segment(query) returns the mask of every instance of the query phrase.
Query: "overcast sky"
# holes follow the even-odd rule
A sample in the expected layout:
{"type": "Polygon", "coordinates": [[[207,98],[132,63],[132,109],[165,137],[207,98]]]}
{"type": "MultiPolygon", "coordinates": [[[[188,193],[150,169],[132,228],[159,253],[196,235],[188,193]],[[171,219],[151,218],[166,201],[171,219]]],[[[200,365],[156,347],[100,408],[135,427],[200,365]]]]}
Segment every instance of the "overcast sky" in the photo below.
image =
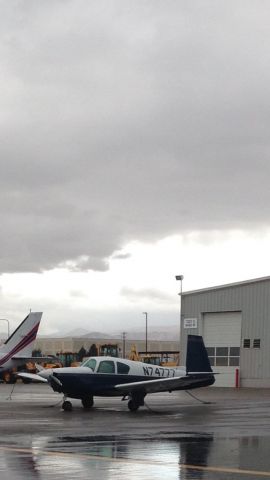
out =
{"type": "Polygon", "coordinates": [[[180,1],[82,0],[16,0],[0,1],[0,151],[1,155],[0,196],[1,233],[0,244],[0,316],[18,322],[30,309],[44,311],[43,334],[58,329],[70,330],[76,325],[92,330],[120,330],[143,324],[142,311],[148,310],[154,324],[177,323],[179,286],[174,279],[175,274],[185,274],[183,289],[188,289],[270,275],[269,247],[270,233],[269,143],[270,103],[270,2],[261,0],[180,1]]]}

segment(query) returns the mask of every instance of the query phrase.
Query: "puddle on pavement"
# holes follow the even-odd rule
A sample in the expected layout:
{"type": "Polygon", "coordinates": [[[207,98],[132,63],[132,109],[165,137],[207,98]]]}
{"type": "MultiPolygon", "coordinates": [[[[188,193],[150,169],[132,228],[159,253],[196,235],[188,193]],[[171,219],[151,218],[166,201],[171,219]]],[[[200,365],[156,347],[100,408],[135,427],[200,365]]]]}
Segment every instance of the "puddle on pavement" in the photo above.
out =
{"type": "Polygon", "coordinates": [[[145,437],[113,436],[62,437],[36,436],[29,437],[19,436],[9,437],[9,442],[0,442],[0,480],[35,479],[44,480],[54,478],[54,480],[66,479],[109,480],[136,480],[140,479],[163,480],[212,479],[218,480],[270,478],[270,458],[269,453],[270,437],[249,437],[215,438],[211,435],[189,433],[171,434],[163,432],[159,435],[145,437]]]}

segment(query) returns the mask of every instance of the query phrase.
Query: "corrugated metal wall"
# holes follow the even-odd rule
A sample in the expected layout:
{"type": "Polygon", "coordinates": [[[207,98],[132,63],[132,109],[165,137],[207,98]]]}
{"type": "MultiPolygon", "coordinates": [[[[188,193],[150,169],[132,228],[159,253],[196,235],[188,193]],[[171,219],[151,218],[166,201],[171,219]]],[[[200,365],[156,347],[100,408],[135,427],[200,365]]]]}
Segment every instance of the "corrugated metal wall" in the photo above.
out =
{"type": "Polygon", "coordinates": [[[242,316],[241,346],[240,353],[240,364],[241,386],[270,387],[270,276],[266,279],[259,279],[255,281],[241,283],[227,286],[187,293],[182,294],[182,316],[181,337],[182,365],[185,357],[186,342],[188,334],[196,334],[203,335],[203,314],[213,312],[241,312],[242,316]],[[196,329],[183,329],[183,322],[184,318],[197,318],[198,324],[196,329]],[[250,339],[251,344],[250,348],[243,348],[243,339],[250,339]],[[261,344],[260,348],[254,348],[253,343],[254,339],[260,339],[261,344]]]}

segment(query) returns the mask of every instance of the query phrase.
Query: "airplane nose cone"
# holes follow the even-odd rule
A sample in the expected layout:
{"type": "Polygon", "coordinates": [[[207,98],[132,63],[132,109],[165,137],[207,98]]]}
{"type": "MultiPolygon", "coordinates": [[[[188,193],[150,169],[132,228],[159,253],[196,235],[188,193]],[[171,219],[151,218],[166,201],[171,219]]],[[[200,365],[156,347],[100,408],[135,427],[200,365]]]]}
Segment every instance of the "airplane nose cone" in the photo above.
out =
{"type": "Polygon", "coordinates": [[[53,389],[53,390],[58,392],[61,393],[62,391],[62,387],[63,387],[61,382],[57,377],[57,375],[54,371],[50,376],[48,380],[48,381],[53,389]]]}

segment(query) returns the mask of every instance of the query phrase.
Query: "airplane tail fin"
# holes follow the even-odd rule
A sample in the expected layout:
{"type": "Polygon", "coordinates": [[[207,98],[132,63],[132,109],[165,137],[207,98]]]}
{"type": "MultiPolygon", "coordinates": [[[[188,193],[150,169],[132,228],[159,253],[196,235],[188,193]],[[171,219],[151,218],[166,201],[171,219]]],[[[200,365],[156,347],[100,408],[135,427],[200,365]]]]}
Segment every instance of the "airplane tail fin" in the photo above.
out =
{"type": "Polygon", "coordinates": [[[208,356],[207,351],[205,347],[203,339],[201,336],[193,335],[188,335],[187,349],[186,360],[186,369],[187,373],[192,372],[212,372],[212,370],[208,356]]]}
{"type": "Polygon", "coordinates": [[[4,358],[1,359],[1,361],[7,360],[6,356],[10,358],[17,356],[26,357],[31,357],[33,347],[37,334],[42,315],[42,312],[30,312],[27,316],[1,347],[1,353],[6,354],[4,358]]]}

